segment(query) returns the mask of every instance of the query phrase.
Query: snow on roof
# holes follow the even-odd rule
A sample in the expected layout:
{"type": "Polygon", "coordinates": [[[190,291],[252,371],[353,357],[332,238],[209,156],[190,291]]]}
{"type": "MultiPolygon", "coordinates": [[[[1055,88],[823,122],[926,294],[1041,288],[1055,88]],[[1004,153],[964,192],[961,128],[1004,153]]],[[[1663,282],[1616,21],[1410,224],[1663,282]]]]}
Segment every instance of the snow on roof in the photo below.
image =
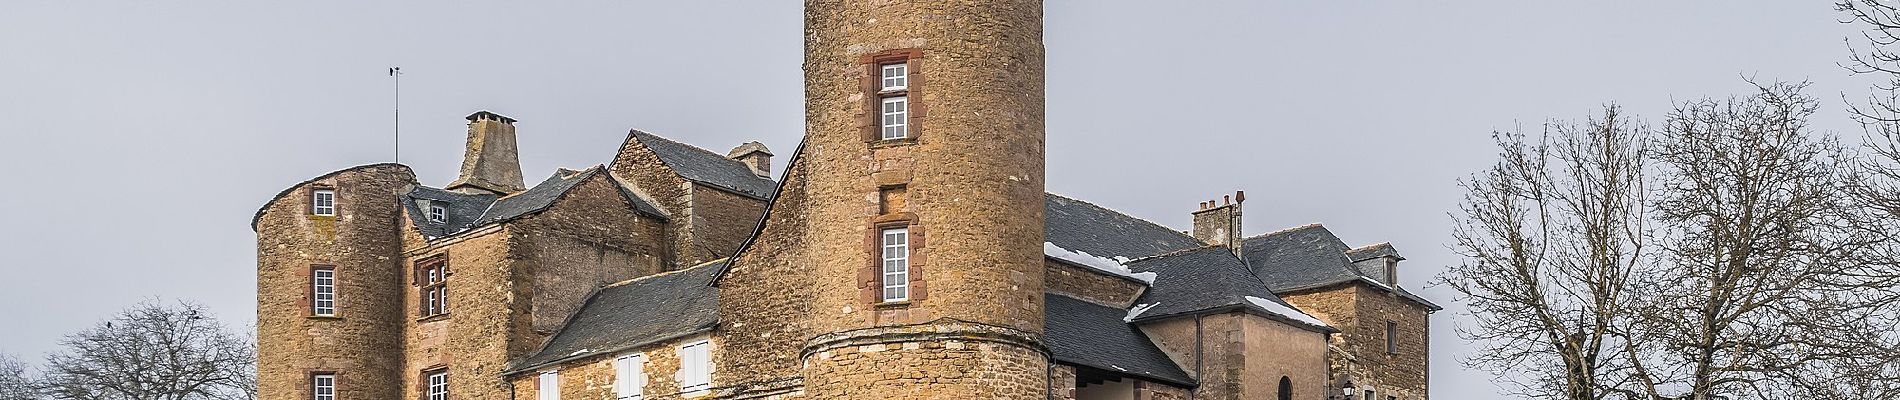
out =
{"type": "Polygon", "coordinates": [[[1145,312],[1160,304],[1159,301],[1155,303],[1147,304],[1138,304],[1129,310],[1123,321],[1126,322],[1131,322],[1145,312]]]}
{"type": "Polygon", "coordinates": [[[1112,259],[1091,255],[1085,252],[1068,250],[1050,242],[1044,242],[1044,255],[1099,270],[1115,275],[1133,278],[1150,284],[1154,283],[1156,274],[1152,272],[1132,272],[1124,263],[1130,260],[1125,257],[1118,257],[1112,259]]]}
{"type": "Polygon", "coordinates": [[[1263,298],[1251,296],[1246,296],[1246,299],[1253,304],[1262,308],[1269,312],[1297,321],[1320,327],[1330,327],[1330,326],[1316,318],[1286,305],[1263,298]]]}

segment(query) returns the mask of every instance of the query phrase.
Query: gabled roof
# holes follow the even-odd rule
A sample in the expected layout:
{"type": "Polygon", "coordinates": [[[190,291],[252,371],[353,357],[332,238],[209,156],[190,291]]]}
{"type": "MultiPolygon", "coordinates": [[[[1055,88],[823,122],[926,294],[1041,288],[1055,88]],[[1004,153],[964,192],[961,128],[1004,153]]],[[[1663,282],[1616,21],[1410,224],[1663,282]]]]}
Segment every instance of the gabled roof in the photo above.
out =
{"type": "Polygon", "coordinates": [[[1250,273],[1248,267],[1225,246],[1211,246],[1134,261],[1127,264],[1133,270],[1156,273],[1155,283],[1136,302],[1138,307],[1129,316],[1131,322],[1151,321],[1176,316],[1216,311],[1245,310],[1312,330],[1326,332],[1336,331],[1310,316],[1300,312],[1280,298],[1257,277],[1250,273]]]}
{"type": "Polygon", "coordinates": [[[641,131],[632,129],[630,136],[652,151],[670,169],[684,179],[754,198],[766,199],[773,195],[777,184],[771,179],[758,176],[749,166],[714,152],[641,131]]]}
{"type": "Polygon", "coordinates": [[[1086,202],[1050,193],[1045,196],[1045,240],[1065,249],[1087,253],[1094,256],[1108,258],[1121,257],[1131,259],[1201,247],[1202,243],[1182,232],[1086,202]]]}
{"type": "Polygon", "coordinates": [[[1388,241],[1387,242],[1350,249],[1347,254],[1350,261],[1355,262],[1381,257],[1392,257],[1401,260],[1405,260],[1388,241]]]}
{"type": "Polygon", "coordinates": [[[624,351],[713,329],[718,321],[718,290],[710,285],[713,275],[724,267],[725,259],[677,271],[648,276],[606,286],[593,293],[583,305],[574,312],[540,350],[516,363],[507,373],[526,371],[572,359],[624,351]]]}
{"type": "MultiPolygon", "coordinates": [[[[526,190],[500,198],[487,194],[469,194],[441,189],[418,186],[405,196],[399,198],[410,213],[411,220],[425,238],[434,239],[449,236],[478,227],[512,220],[544,211],[582,182],[597,175],[607,175],[605,167],[597,166],[582,171],[564,170],[554,174],[542,182],[526,190]],[[427,214],[418,200],[424,200],[431,204],[444,205],[448,212],[446,221],[438,223],[427,220],[427,214]]],[[[633,206],[635,211],[664,219],[666,215],[624,187],[617,181],[608,179],[633,206]]]]}
{"type": "Polygon", "coordinates": [[[1435,311],[1443,308],[1403,289],[1377,280],[1352,265],[1354,258],[1352,254],[1363,256],[1360,260],[1375,257],[1389,251],[1392,256],[1398,255],[1390,245],[1381,246],[1373,245],[1355,251],[1321,224],[1310,224],[1245,239],[1243,245],[1246,260],[1255,275],[1277,293],[1305,290],[1352,282],[1360,282],[1398,295],[1435,311]]]}
{"type": "Polygon", "coordinates": [[[1055,361],[1113,372],[1123,373],[1150,380],[1191,387],[1197,384],[1135,326],[1123,321],[1126,311],[1056,294],[1045,294],[1045,325],[1044,340],[1055,361]]]}

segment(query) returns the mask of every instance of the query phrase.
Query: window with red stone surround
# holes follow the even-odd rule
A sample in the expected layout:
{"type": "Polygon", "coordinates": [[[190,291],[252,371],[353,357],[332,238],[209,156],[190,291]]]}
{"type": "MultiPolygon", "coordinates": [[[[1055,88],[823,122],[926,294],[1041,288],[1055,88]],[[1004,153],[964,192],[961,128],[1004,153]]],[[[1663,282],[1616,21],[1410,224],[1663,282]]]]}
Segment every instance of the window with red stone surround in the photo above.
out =
{"type": "Polygon", "coordinates": [[[337,190],[333,187],[326,185],[313,185],[308,192],[308,197],[305,202],[307,214],[315,216],[336,216],[338,212],[339,208],[337,204],[337,190]]]}
{"type": "Polygon", "coordinates": [[[869,143],[893,143],[914,142],[924,130],[920,122],[927,112],[922,102],[923,82],[921,73],[922,50],[918,49],[894,49],[866,55],[859,60],[865,71],[860,85],[864,95],[864,115],[863,128],[864,140],[869,143]],[[887,122],[899,126],[900,136],[894,137],[886,133],[887,122]],[[887,77],[886,71],[900,71],[901,75],[887,77]],[[896,119],[886,119],[889,114],[896,119]]]}
{"type": "Polygon", "coordinates": [[[336,371],[324,370],[307,371],[305,382],[305,399],[318,400],[334,400],[340,397],[343,385],[340,375],[336,371]],[[329,385],[326,392],[322,386],[326,377],[329,385]]]}
{"type": "Polygon", "coordinates": [[[437,255],[417,261],[414,271],[414,283],[418,288],[418,297],[419,317],[426,318],[447,314],[449,310],[449,290],[447,286],[447,280],[450,275],[450,271],[445,255],[437,255]]]}
{"type": "Polygon", "coordinates": [[[926,299],[928,295],[928,286],[923,276],[927,262],[924,228],[915,222],[915,217],[909,213],[895,213],[874,218],[867,227],[865,241],[869,262],[860,271],[859,278],[860,300],[866,304],[889,305],[902,305],[926,299]],[[907,234],[905,246],[909,250],[905,260],[909,269],[904,272],[906,297],[888,302],[884,298],[884,279],[886,275],[884,265],[884,233],[894,229],[902,229],[907,234]]]}
{"type": "Polygon", "coordinates": [[[306,298],[305,307],[312,317],[337,317],[339,306],[337,299],[337,289],[338,285],[335,265],[311,265],[306,276],[310,277],[306,298]]]}

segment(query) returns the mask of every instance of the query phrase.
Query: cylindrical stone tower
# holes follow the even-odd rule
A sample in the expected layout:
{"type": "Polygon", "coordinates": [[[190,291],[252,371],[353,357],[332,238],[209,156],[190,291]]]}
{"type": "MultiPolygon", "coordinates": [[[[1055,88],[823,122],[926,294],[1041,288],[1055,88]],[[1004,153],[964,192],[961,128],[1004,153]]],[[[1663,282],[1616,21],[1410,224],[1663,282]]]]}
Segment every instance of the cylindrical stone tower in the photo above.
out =
{"type": "Polygon", "coordinates": [[[333,172],[285,190],[259,211],[253,223],[258,245],[258,389],[261,400],[317,399],[312,392],[327,386],[339,400],[378,400],[402,398],[403,291],[398,193],[405,193],[416,181],[410,168],[396,164],[374,164],[333,172]]]}
{"type": "Polygon", "coordinates": [[[805,12],[807,137],[802,156],[809,211],[803,245],[811,247],[813,329],[820,333],[803,348],[807,395],[826,399],[1046,399],[1049,355],[1041,341],[1043,329],[1044,61],[1041,0],[915,0],[897,1],[807,0],[805,12]]]}

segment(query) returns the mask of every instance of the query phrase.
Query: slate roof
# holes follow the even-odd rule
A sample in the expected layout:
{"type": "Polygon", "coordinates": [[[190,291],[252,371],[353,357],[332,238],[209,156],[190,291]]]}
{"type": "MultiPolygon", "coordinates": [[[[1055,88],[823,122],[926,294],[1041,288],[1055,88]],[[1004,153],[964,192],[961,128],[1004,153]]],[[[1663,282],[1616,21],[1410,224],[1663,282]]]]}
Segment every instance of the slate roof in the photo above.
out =
{"type": "MultiPolygon", "coordinates": [[[[470,194],[435,188],[418,186],[400,200],[409,211],[412,221],[423,236],[432,239],[448,236],[477,227],[511,220],[545,210],[580,183],[596,175],[607,174],[604,168],[599,166],[580,171],[564,170],[554,174],[542,182],[524,191],[500,198],[489,194],[470,194]],[[430,222],[418,199],[446,206],[448,213],[446,222],[440,223],[430,222]]],[[[621,193],[639,212],[664,219],[665,214],[614,180],[621,193]]]]}
{"type": "Polygon", "coordinates": [[[718,290],[709,285],[715,274],[724,267],[725,261],[721,260],[673,272],[639,278],[598,289],[574,314],[570,315],[562,327],[539,351],[515,364],[510,372],[520,372],[571,359],[627,350],[662,341],[711,330],[718,322],[718,290]]]}
{"type": "Polygon", "coordinates": [[[1045,327],[1044,340],[1056,361],[1114,372],[1120,372],[1150,380],[1192,387],[1195,382],[1133,325],[1124,322],[1125,310],[1096,304],[1056,294],[1045,294],[1045,327]]]}
{"type": "Polygon", "coordinates": [[[1155,283],[1135,303],[1147,309],[1133,318],[1133,323],[1216,310],[1243,309],[1312,329],[1331,332],[1331,328],[1307,324],[1276,313],[1250,301],[1248,297],[1260,298],[1293,308],[1250,271],[1248,267],[1225,246],[1210,246],[1197,249],[1133,261],[1127,264],[1132,270],[1156,273],[1155,283]]]}
{"type": "Polygon", "coordinates": [[[759,199],[767,199],[774,194],[777,183],[769,178],[759,177],[749,166],[714,152],[641,131],[631,130],[631,137],[653,151],[667,167],[684,179],[759,199]]]}
{"type": "Polygon", "coordinates": [[[1063,248],[1105,258],[1125,257],[1131,259],[1201,247],[1202,243],[1182,232],[1086,202],[1050,193],[1045,196],[1045,240],[1063,248]]]}
{"type": "Polygon", "coordinates": [[[1350,261],[1356,262],[1379,257],[1395,257],[1401,260],[1405,260],[1390,243],[1381,243],[1352,249],[1347,254],[1350,261]]]}
{"type": "MultiPolygon", "coordinates": [[[[1311,224],[1244,239],[1243,246],[1246,260],[1255,274],[1275,292],[1284,292],[1316,288],[1354,281],[1364,282],[1375,287],[1395,292],[1401,296],[1424,305],[1434,311],[1442,308],[1406,290],[1380,282],[1352,265],[1353,259],[1349,254],[1353,249],[1322,225],[1311,224]]],[[[1377,249],[1374,245],[1362,250],[1361,257],[1377,249]]],[[[1396,256],[1396,251],[1388,245],[1384,247],[1396,256]]]]}

